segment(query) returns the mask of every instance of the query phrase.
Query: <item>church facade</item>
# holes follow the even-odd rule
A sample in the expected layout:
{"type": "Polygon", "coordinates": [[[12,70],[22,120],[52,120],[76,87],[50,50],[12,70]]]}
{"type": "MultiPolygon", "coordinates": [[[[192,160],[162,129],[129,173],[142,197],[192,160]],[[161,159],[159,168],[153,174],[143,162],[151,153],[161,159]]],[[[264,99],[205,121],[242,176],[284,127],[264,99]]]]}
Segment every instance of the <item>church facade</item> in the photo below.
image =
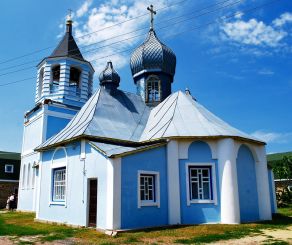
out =
{"type": "Polygon", "coordinates": [[[195,100],[188,91],[180,91],[172,93],[176,64],[176,57],[173,51],[159,40],[153,27],[153,20],[146,39],[132,54],[130,64],[134,82],[137,88],[136,95],[119,89],[121,79],[110,61],[99,76],[100,88],[94,92],[92,82],[94,71],[90,63],[84,59],[76,44],[72,35],[72,22],[69,18],[64,37],[53,53],[38,65],[38,77],[36,89],[35,107],[25,115],[18,210],[36,211],[36,220],[56,222],[80,226],[92,226],[102,230],[117,230],[183,224],[217,223],[234,224],[271,219],[276,207],[272,173],[267,167],[265,143],[234,128],[210,112],[195,100]]]}

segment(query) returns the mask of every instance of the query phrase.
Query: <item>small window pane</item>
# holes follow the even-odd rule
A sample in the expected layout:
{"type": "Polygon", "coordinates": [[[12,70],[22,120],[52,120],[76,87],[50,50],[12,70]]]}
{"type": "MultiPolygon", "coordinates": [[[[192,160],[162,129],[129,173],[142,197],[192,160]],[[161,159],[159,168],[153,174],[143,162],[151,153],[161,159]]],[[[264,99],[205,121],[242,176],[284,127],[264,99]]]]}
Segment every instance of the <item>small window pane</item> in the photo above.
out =
{"type": "Polygon", "coordinates": [[[144,175],[140,175],[140,200],[145,201],[155,201],[155,175],[150,175],[142,174],[144,175]]]}
{"type": "Polygon", "coordinates": [[[212,199],[211,190],[211,184],[210,171],[211,167],[190,167],[189,169],[189,173],[190,193],[190,199],[193,200],[210,200],[212,199]]]}

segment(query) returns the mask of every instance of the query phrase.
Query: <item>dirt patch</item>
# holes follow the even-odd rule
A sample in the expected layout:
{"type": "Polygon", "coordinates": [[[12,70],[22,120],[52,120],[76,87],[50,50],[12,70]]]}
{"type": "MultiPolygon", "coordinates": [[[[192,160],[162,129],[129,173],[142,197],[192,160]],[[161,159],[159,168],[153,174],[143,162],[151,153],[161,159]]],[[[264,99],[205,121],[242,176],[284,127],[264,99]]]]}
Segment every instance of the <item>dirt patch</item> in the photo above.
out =
{"type": "Polygon", "coordinates": [[[0,239],[0,245],[12,245],[15,243],[9,239],[12,239],[10,238],[12,237],[1,236],[0,239]]]}
{"type": "Polygon", "coordinates": [[[253,235],[246,237],[245,237],[238,239],[234,239],[223,241],[219,241],[211,244],[219,245],[223,244],[234,245],[244,244],[253,245],[266,243],[278,241],[283,241],[289,243],[287,244],[292,244],[292,226],[289,226],[289,227],[285,229],[281,229],[271,230],[270,229],[262,230],[263,234],[261,235],[253,235]]]}

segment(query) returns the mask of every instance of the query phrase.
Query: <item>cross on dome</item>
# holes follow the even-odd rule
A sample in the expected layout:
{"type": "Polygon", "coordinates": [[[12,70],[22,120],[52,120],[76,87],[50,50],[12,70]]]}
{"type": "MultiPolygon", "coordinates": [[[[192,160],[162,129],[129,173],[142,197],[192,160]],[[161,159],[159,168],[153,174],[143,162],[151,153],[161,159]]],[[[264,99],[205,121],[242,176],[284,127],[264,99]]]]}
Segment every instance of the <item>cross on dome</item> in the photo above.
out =
{"type": "Polygon", "coordinates": [[[154,10],[153,5],[149,5],[151,6],[147,7],[147,9],[150,13],[150,22],[151,20],[150,24],[151,22],[150,29],[153,30],[154,26],[154,15],[156,15],[156,11],[154,10]]]}
{"type": "Polygon", "coordinates": [[[68,20],[71,21],[72,19],[72,11],[73,13],[72,9],[68,9],[67,22],[68,20]]]}

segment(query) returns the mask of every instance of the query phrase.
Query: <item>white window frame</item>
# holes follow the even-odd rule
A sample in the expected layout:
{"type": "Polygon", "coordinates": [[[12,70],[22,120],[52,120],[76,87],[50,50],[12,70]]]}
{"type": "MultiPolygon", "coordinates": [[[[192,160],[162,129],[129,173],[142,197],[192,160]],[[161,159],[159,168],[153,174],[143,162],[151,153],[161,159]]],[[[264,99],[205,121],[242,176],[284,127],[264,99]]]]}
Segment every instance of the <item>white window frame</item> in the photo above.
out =
{"type": "Polygon", "coordinates": [[[52,183],[53,181],[52,190],[52,202],[56,203],[57,201],[57,203],[61,202],[59,203],[64,203],[66,199],[66,177],[67,174],[66,167],[62,167],[60,168],[54,168],[52,172],[53,172],[53,176],[52,183]],[[55,197],[56,191],[56,181],[63,182],[65,183],[61,186],[60,184],[61,189],[63,186],[64,190],[64,199],[58,199],[55,197]],[[64,172],[63,171],[65,172],[61,174],[64,175],[65,175],[65,179],[63,180],[57,180],[55,179],[56,175],[55,177],[56,172],[62,172],[60,171],[64,172]]]}
{"type": "Polygon", "coordinates": [[[138,204],[138,208],[140,208],[146,206],[158,206],[156,207],[160,208],[160,176],[159,172],[155,171],[148,171],[140,170],[138,171],[137,180],[137,190],[138,204]],[[155,201],[147,201],[141,200],[140,189],[140,179],[141,175],[150,175],[154,176],[155,180],[154,178],[155,183],[154,186],[155,197],[155,201]]]}
{"type": "Polygon", "coordinates": [[[59,147],[57,148],[56,148],[53,154],[51,164],[51,169],[50,173],[51,173],[50,183],[49,202],[49,206],[54,205],[64,206],[67,207],[67,193],[69,193],[68,190],[68,159],[67,152],[65,147],[59,147]],[[54,201],[53,199],[54,189],[53,191],[54,186],[54,182],[53,184],[54,178],[54,170],[60,168],[64,168],[66,169],[65,184],[65,200],[63,201],[54,201]],[[55,153],[61,149],[63,149],[65,153],[66,157],[66,160],[61,162],[55,161],[54,160],[55,153]]]}
{"type": "Polygon", "coordinates": [[[217,193],[216,174],[216,167],[215,163],[186,163],[185,167],[186,177],[186,189],[187,205],[190,206],[191,204],[202,203],[211,203],[215,205],[219,204],[218,203],[217,198],[217,193]],[[211,180],[213,199],[211,200],[192,200],[190,197],[190,188],[189,169],[192,167],[201,167],[211,167],[211,180]]]}
{"type": "Polygon", "coordinates": [[[14,165],[12,164],[5,164],[5,173],[14,173],[14,165]],[[11,167],[11,171],[9,171],[8,172],[7,167],[11,167]]]}

